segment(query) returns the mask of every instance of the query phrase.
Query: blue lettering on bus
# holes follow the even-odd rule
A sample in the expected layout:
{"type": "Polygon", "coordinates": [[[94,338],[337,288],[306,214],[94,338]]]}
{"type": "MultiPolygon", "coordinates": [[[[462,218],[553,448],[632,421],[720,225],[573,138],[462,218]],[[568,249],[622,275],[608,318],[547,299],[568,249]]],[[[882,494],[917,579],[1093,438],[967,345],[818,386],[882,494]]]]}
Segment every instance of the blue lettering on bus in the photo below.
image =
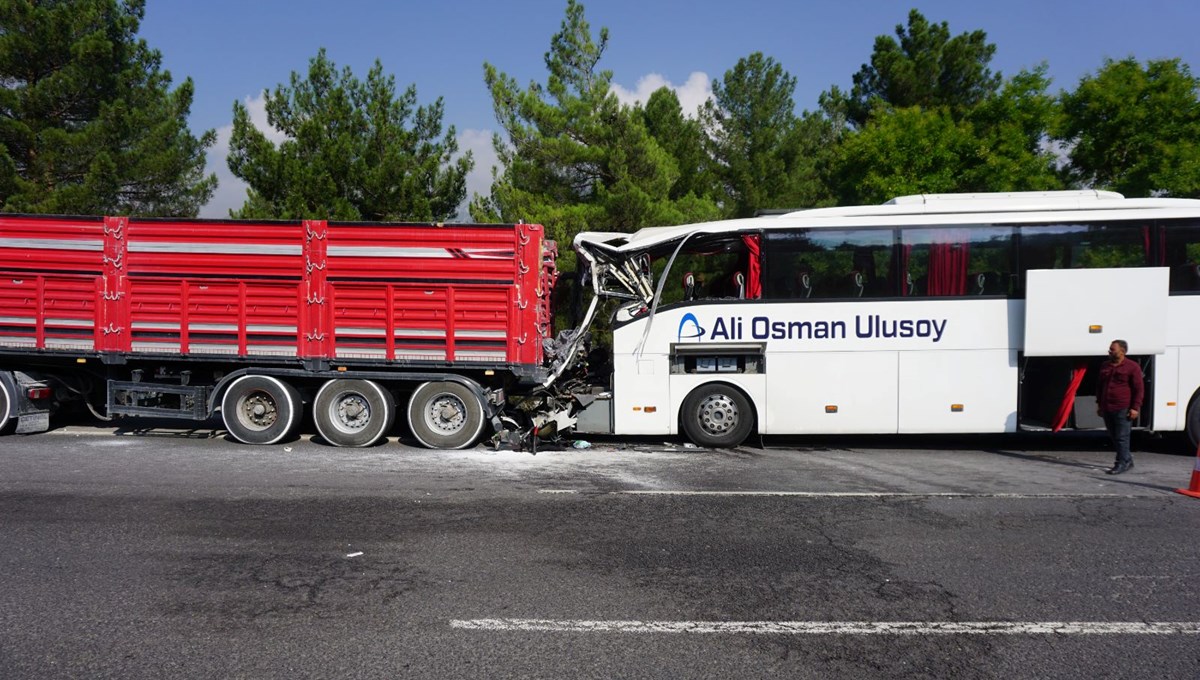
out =
{"type": "MultiPolygon", "coordinates": [[[[774,320],[767,316],[756,316],[750,319],[747,329],[742,318],[738,316],[717,317],[707,335],[694,314],[688,312],[681,321],[678,336],[680,340],[690,338],[723,341],[737,341],[745,339],[764,340],[809,340],[846,339],[848,335],[848,322],[843,320],[824,320],[792,321],[774,320]]],[[[854,336],[861,339],[921,338],[936,343],[942,339],[948,324],[948,319],[892,319],[876,314],[872,315],[856,315],[854,322],[854,336]]]]}

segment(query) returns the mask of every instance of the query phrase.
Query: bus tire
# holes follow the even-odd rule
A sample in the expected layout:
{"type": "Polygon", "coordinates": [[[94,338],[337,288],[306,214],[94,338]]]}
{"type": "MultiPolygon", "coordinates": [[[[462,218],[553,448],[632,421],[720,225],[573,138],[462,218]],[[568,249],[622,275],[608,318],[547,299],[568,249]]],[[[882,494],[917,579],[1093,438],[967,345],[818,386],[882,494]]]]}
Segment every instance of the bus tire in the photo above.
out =
{"type": "Polygon", "coordinates": [[[14,408],[15,402],[15,394],[11,394],[7,383],[3,376],[0,376],[0,435],[5,434],[11,418],[11,412],[14,408]]]}
{"type": "Polygon", "coordinates": [[[394,421],[395,407],[392,396],[377,383],[369,380],[343,379],[333,379],[326,382],[319,390],[313,404],[313,414],[316,427],[321,436],[332,445],[340,447],[365,447],[374,444],[389,431],[394,421]]]}
{"type": "Polygon", "coordinates": [[[474,444],[478,439],[485,425],[484,409],[478,397],[466,386],[456,382],[445,381],[423,383],[413,394],[408,405],[408,423],[415,438],[424,446],[435,449],[462,449],[474,444]]]}
{"type": "Polygon", "coordinates": [[[1191,401],[1187,411],[1186,420],[1186,432],[1191,444],[1191,450],[1200,454],[1200,392],[1191,401]]]}
{"type": "Polygon", "coordinates": [[[239,441],[247,444],[260,445],[275,444],[292,435],[299,422],[302,404],[299,392],[292,386],[274,377],[259,375],[246,375],[235,380],[225,391],[221,404],[222,419],[229,434],[239,441]]]}
{"type": "Polygon", "coordinates": [[[700,446],[715,448],[727,448],[739,445],[750,435],[754,427],[754,418],[750,400],[738,389],[726,383],[708,383],[693,390],[684,401],[681,413],[681,424],[685,434],[692,442],[700,446]]]}

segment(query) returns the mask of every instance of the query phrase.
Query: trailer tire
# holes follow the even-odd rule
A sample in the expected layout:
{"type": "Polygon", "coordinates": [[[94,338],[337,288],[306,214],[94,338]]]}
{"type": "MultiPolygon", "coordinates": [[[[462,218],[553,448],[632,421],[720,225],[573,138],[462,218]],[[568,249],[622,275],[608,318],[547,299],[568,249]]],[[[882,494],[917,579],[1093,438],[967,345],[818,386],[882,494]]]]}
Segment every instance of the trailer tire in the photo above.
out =
{"type": "Polygon", "coordinates": [[[1186,432],[1190,442],[1192,451],[1196,451],[1200,455],[1200,392],[1191,401],[1187,411],[1186,420],[1186,432]]]}
{"type": "Polygon", "coordinates": [[[422,445],[435,449],[462,449],[474,444],[478,439],[485,425],[484,408],[478,397],[466,386],[452,381],[424,382],[413,394],[408,405],[408,423],[413,434],[422,445]]]}
{"type": "Polygon", "coordinates": [[[3,377],[0,377],[0,435],[5,434],[15,402],[15,395],[10,393],[8,386],[3,377]]]}
{"type": "Polygon", "coordinates": [[[225,391],[221,404],[222,419],[229,434],[245,444],[263,445],[275,444],[292,435],[300,419],[302,403],[299,393],[294,387],[274,377],[259,375],[246,375],[235,380],[225,391]]]}
{"type": "Polygon", "coordinates": [[[368,380],[346,379],[333,379],[325,383],[318,392],[313,404],[313,415],[317,430],[326,441],[335,446],[344,447],[365,447],[374,444],[389,431],[394,421],[395,405],[391,395],[377,383],[368,380]]]}
{"type": "Polygon", "coordinates": [[[724,383],[708,383],[693,390],[684,401],[681,412],[682,429],[691,441],[700,446],[716,448],[727,448],[739,445],[751,434],[754,426],[753,410],[750,401],[739,389],[724,383]]]}

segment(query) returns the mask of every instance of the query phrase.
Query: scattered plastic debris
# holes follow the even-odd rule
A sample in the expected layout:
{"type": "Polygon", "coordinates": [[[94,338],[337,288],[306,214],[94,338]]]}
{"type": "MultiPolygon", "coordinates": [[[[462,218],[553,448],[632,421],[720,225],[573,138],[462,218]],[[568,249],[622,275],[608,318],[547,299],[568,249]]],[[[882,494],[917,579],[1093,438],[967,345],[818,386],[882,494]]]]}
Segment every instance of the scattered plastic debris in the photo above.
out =
{"type": "Polygon", "coordinates": [[[348,558],[352,558],[360,556],[362,556],[364,553],[360,551],[359,552],[355,552],[346,554],[347,559],[348,558]]]}
{"type": "Polygon", "coordinates": [[[591,443],[587,441],[583,440],[575,440],[571,446],[575,449],[586,449],[591,448],[591,443]]]}
{"type": "Polygon", "coordinates": [[[285,446],[284,449],[285,452],[290,452],[292,451],[292,447],[288,446],[285,446]]]}

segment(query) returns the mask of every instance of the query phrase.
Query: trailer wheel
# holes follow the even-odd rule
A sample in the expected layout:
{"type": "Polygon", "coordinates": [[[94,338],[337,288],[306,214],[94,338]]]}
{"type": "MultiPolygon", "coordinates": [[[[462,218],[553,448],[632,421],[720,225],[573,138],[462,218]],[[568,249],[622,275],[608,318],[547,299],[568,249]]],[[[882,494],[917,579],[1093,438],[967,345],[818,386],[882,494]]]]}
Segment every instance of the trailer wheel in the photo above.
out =
{"type": "Polygon", "coordinates": [[[9,423],[10,417],[10,412],[15,402],[14,395],[10,394],[5,381],[0,378],[0,435],[4,434],[9,423]]]}
{"type": "Polygon", "coordinates": [[[349,379],[334,379],[325,383],[318,392],[314,401],[313,414],[317,430],[326,441],[338,447],[365,447],[374,444],[390,429],[394,420],[394,403],[390,394],[374,381],[349,379]]]}
{"type": "Polygon", "coordinates": [[[274,444],[291,435],[298,423],[302,404],[298,390],[273,376],[247,375],[239,378],[230,385],[223,396],[221,410],[225,426],[230,435],[245,444],[274,444]]]}
{"type": "Polygon", "coordinates": [[[408,420],[411,431],[420,443],[429,448],[442,449],[460,449],[475,444],[485,424],[483,407],[476,395],[467,387],[455,382],[425,382],[413,394],[408,406],[408,420]]]}
{"type": "Polygon", "coordinates": [[[689,439],[699,446],[725,448],[739,445],[750,435],[754,424],[752,407],[749,401],[741,391],[730,385],[719,383],[709,383],[692,391],[684,401],[681,413],[682,428],[689,439]]]}

